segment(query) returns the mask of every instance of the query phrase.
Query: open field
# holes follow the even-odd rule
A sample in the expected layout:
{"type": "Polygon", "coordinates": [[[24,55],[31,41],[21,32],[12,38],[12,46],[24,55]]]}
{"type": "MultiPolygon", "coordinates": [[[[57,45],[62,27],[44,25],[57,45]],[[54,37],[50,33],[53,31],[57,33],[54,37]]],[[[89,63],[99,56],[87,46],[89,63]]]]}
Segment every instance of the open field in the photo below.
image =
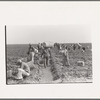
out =
{"type": "MultiPolygon", "coordinates": [[[[51,51],[52,55],[49,66],[46,68],[43,67],[43,64],[41,64],[40,69],[38,69],[39,65],[36,64],[32,65],[32,63],[30,62],[28,62],[29,66],[32,66],[31,69],[31,75],[23,80],[15,80],[11,78],[8,78],[7,80],[7,84],[27,84],[44,83],[73,83],[92,82],[92,50],[91,52],[92,44],[90,43],[85,43],[81,45],[85,47],[90,47],[84,52],[81,51],[76,49],[75,51],[69,48],[69,58],[70,66],[63,66],[63,58],[62,54],[58,53],[58,51],[54,48],[53,47],[51,51]],[[76,62],[80,60],[85,62],[85,66],[77,66],[77,64],[76,62]]],[[[28,45],[28,44],[22,44],[18,45],[7,45],[7,67],[6,65],[7,70],[13,69],[17,67],[16,65],[16,61],[20,58],[24,58],[27,57],[28,45]]],[[[67,44],[67,43],[63,45],[66,45],[70,47],[70,44],[67,44]]],[[[36,45],[32,45],[35,47],[36,47],[36,45]]]]}

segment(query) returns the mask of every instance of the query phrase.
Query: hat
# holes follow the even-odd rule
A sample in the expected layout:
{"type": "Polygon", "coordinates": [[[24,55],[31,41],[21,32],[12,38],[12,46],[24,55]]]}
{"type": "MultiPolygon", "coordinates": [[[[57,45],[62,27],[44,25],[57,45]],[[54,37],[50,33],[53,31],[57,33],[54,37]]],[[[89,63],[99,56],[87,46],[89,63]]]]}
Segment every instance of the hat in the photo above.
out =
{"type": "Polygon", "coordinates": [[[22,62],[22,60],[20,58],[17,62],[17,64],[21,64],[22,62]]]}

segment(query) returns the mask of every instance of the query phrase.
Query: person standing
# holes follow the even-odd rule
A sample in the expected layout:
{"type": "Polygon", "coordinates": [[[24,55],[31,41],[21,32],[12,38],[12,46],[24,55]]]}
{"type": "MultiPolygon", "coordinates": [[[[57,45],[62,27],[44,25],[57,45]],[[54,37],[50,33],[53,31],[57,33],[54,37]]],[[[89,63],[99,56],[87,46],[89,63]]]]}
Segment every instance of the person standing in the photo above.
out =
{"type": "Polygon", "coordinates": [[[44,64],[45,69],[49,64],[49,59],[50,55],[48,49],[44,49],[43,52],[42,56],[44,64]]]}
{"type": "Polygon", "coordinates": [[[30,43],[29,45],[27,55],[27,61],[29,62],[31,60],[30,53],[33,49],[32,45],[30,43]]]}
{"type": "Polygon", "coordinates": [[[32,45],[30,44],[29,43],[28,53],[30,53],[33,49],[32,45]]]}
{"type": "Polygon", "coordinates": [[[63,65],[66,66],[70,66],[69,59],[68,49],[66,45],[64,52],[63,53],[64,58],[63,62],[64,60],[63,65]]]}

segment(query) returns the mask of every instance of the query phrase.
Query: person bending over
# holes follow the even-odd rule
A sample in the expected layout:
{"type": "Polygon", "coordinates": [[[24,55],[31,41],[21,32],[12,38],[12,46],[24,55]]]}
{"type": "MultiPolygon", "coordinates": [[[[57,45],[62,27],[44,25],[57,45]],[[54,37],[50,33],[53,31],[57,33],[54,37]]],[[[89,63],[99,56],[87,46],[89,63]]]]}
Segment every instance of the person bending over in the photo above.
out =
{"type": "Polygon", "coordinates": [[[27,63],[23,62],[20,60],[18,60],[17,63],[18,67],[19,65],[18,72],[18,73],[15,77],[15,79],[24,79],[22,78],[26,77],[30,75],[30,68],[27,63]]]}

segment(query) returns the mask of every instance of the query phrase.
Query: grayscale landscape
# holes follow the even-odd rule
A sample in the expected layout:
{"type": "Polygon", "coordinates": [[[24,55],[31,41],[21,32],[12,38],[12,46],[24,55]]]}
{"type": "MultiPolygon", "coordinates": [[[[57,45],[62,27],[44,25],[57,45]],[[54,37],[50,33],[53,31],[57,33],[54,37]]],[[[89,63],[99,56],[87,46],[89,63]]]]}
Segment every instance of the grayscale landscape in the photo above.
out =
{"type": "Polygon", "coordinates": [[[31,28],[26,26],[12,26],[6,27],[7,37],[6,36],[7,41],[6,48],[6,61],[7,59],[6,68],[6,84],[12,85],[13,84],[56,84],[85,83],[92,83],[92,44],[90,38],[90,32],[87,36],[86,34],[89,32],[88,28],[79,27],[75,26],[70,26],[70,28],[67,24],[67,26],[62,26],[62,28],[59,27],[61,26],[41,26],[37,27],[31,26],[31,28]],[[19,65],[17,65],[19,59],[23,62],[29,67],[30,71],[29,75],[24,77],[23,74],[19,75],[23,78],[20,79],[14,77],[18,77],[19,73],[18,68],[19,70],[19,65]],[[30,60],[30,53],[29,49],[30,44],[33,49],[34,47],[34,64],[32,58],[30,60]],[[42,47],[42,51],[45,50],[49,51],[49,52],[45,54],[50,55],[45,57],[44,58],[44,53],[38,48],[39,43],[41,44],[41,48],[43,43],[46,45],[42,47]],[[45,67],[45,59],[48,60],[48,65],[47,63],[45,67]],[[69,62],[69,65],[65,65],[63,64],[67,62],[65,61],[69,62]],[[66,56],[65,51],[67,47],[67,56],[66,56]],[[39,52],[35,53],[35,48],[39,52]],[[46,42],[47,40],[52,42],[46,42]],[[64,59],[65,56],[67,60],[64,59]],[[47,27],[52,27],[50,28],[47,27]],[[82,29],[82,34],[81,32],[82,29]]]}

